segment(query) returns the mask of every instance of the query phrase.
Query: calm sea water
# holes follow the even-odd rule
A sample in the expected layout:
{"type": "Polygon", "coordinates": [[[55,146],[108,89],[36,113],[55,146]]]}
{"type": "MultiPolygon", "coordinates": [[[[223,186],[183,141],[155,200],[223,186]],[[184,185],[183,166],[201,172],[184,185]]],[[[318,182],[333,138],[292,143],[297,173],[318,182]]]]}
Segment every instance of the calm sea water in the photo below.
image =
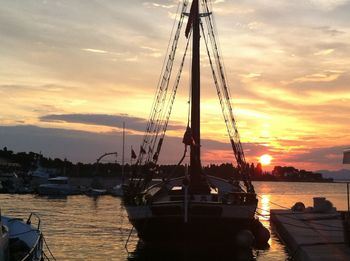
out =
{"type": "MultiPolygon", "coordinates": [[[[31,211],[40,214],[42,230],[50,248],[57,260],[97,260],[128,260],[128,254],[124,246],[129,234],[131,227],[128,222],[125,211],[121,205],[121,199],[109,196],[103,196],[96,198],[84,196],[70,196],[66,198],[53,199],[31,195],[16,195],[0,194],[0,206],[4,215],[26,218],[31,211]]],[[[268,213],[270,209],[282,208],[280,206],[291,207],[296,201],[302,201],[308,206],[312,206],[314,196],[325,196],[340,210],[345,210],[347,206],[346,193],[346,185],[337,183],[312,183],[254,182],[259,198],[259,212],[264,216],[260,218],[264,225],[272,231],[272,236],[270,242],[270,248],[266,250],[253,251],[253,255],[256,260],[287,260],[288,254],[285,247],[277,238],[270,226],[268,213]]],[[[134,251],[137,243],[137,236],[132,234],[128,247],[128,251],[134,251]]]]}

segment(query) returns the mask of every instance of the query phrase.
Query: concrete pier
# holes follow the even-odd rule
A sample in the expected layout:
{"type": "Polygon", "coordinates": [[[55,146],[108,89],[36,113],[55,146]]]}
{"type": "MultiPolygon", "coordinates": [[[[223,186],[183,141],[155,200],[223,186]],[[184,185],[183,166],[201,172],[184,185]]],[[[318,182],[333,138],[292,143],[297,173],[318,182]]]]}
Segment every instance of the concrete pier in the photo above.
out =
{"type": "Polygon", "coordinates": [[[317,213],[310,211],[297,212],[290,210],[282,210],[279,209],[270,211],[272,224],[275,228],[280,238],[286,245],[292,256],[295,260],[308,261],[345,260],[350,260],[350,247],[346,245],[344,241],[343,222],[340,213],[335,211],[327,213],[317,213]]]}

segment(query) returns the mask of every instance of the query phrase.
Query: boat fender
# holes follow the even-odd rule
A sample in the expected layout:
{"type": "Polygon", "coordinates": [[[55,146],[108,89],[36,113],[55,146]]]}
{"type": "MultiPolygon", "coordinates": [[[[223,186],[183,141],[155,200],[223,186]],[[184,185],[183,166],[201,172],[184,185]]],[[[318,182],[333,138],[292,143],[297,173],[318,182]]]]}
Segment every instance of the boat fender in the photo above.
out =
{"type": "Polygon", "coordinates": [[[327,201],[325,197],[315,197],[313,198],[314,202],[314,212],[321,213],[329,213],[333,211],[334,211],[333,205],[328,199],[327,201]]]}
{"type": "Polygon", "coordinates": [[[256,246],[263,247],[268,246],[268,242],[270,238],[270,233],[268,229],[264,226],[262,224],[259,220],[256,220],[253,228],[253,233],[255,238],[254,245],[256,246]]]}
{"type": "Polygon", "coordinates": [[[249,248],[253,245],[254,240],[254,236],[251,231],[247,230],[243,230],[239,232],[236,237],[236,244],[238,247],[249,248]]]}
{"type": "Polygon", "coordinates": [[[291,209],[292,211],[297,212],[301,212],[305,211],[305,206],[303,202],[296,202],[291,209]]]}

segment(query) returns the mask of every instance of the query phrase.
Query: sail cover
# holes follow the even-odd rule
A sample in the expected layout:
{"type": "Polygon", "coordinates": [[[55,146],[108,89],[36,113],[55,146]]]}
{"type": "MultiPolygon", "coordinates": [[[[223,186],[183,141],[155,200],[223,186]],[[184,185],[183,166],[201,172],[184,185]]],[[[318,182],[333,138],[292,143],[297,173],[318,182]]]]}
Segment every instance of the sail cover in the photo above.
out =
{"type": "Polygon", "coordinates": [[[350,164],[350,149],[348,149],[344,151],[343,160],[343,164],[350,164]]]}

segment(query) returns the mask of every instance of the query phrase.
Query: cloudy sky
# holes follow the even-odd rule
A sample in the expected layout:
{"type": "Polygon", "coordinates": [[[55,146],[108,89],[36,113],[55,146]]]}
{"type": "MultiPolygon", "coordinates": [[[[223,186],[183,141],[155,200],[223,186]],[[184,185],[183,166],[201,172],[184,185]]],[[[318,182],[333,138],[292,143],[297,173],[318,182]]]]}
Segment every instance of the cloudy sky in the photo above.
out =
{"type": "MultiPolygon", "coordinates": [[[[45,155],[53,157],[66,157],[73,161],[92,162],[103,152],[116,151],[121,153],[121,138],[122,122],[125,121],[127,129],[127,149],[131,146],[138,148],[150,111],[179,2],[175,0],[156,0],[152,1],[82,0],[0,0],[0,144],[16,151],[41,151],[45,155]]],[[[213,9],[232,96],[232,101],[246,155],[249,161],[257,162],[259,156],[266,153],[273,156],[273,165],[289,165],[310,170],[342,168],[341,159],[343,149],[350,146],[350,0],[213,0],[213,9]]],[[[206,58],[203,54],[202,85],[202,133],[203,141],[202,160],[205,164],[232,161],[233,159],[206,58]]],[[[181,139],[187,123],[188,77],[189,69],[185,68],[175,105],[169,133],[161,159],[162,163],[175,163],[181,157],[182,149],[181,139]]],[[[179,49],[181,54],[186,39],[182,32],[179,49]]]]}

